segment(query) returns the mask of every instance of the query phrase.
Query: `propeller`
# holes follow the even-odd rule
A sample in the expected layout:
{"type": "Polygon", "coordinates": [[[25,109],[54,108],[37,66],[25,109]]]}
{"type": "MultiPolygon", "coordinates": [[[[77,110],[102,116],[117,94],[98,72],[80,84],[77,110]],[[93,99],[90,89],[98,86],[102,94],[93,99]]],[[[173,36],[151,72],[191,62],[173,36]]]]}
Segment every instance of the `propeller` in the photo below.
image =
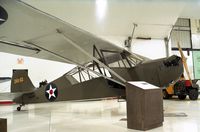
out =
{"type": "Polygon", "coordinates": [[[184,55],[181,47],[179,43],[179,41],[177,44],[181,57],[183,64],[184,67],[189,80],[192,86],[192,82],[191,77],[189,71],[189,69],[187,63],[187,59],[184,55]]]}

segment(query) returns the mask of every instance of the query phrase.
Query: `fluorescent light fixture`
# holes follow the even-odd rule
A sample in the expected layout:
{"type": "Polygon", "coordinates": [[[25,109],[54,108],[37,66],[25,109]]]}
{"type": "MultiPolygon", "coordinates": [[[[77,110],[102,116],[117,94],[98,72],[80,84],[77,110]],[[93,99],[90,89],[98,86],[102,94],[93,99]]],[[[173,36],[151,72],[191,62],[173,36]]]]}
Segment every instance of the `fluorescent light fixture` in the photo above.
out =
{"type": "Polygon", "coordinates": [[[99,20],[101,20],[105,17],[107,8],[107,0],[96,0],[96,15],[99,20]]]}

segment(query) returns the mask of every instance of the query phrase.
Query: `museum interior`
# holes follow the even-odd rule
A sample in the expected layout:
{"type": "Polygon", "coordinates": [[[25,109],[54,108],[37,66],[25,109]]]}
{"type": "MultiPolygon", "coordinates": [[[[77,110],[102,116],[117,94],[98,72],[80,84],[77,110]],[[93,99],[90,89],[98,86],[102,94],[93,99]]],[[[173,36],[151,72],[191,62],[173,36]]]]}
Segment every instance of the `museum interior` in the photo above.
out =
{"type": "Polygon", "coordinates": [[[155,132],[175,132],[179,131],[184,132],[200,132],[200,98],[199,94],[200,78],[200,4],[198,0],[191,1],[179,0],[78,0],[0,0],[0,132],[100,132],[104,131],[109,132],[138,132],[142,131],[155,132]]]}

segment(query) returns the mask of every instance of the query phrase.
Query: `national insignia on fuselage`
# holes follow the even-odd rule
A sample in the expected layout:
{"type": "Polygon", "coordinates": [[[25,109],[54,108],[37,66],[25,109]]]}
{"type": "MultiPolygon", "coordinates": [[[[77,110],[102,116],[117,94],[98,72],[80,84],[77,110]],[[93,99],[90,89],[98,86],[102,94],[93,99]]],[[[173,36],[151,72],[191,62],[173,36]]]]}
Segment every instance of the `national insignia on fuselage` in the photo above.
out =
{"type": "Polygon", "coordinates": [[[45,90],[45,94],[46,98],[50,101],[55,101],[58,95],[58,91],[57,87],[54,83],[50,83],[46,86],[45,90]]]}

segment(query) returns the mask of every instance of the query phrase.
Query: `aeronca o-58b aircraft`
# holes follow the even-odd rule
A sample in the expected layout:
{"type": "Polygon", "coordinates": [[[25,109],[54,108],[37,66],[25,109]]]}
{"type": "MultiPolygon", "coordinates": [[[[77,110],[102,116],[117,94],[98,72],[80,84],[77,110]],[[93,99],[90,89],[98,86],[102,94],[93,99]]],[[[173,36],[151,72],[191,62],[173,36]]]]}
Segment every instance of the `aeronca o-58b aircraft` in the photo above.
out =
{"type": "Polygon", "coordinates": [[[21,1],[13,0],[0,0],[0,10],[1,14],[0,23],[0,51],[10,53],[22,55],[44,59],[68,63],[78,65],[76,67],[59,78],[38,88],[35,88],[29,78],[27,70],[13,70],[13,74],[11,84],[11,93],[7,94],[1,94],[0,98],[12,97],[14,102],[15,102],[21,105],[16,109],[20,111],[23,105],[31,103],[36,103],[58,101],[79,100],[112,97],[125,97],[125,82],[130,81],[137,81],[142,80],[160,87],[166,86],[170,83],[179,78],[183,71],[183,66],[180,57],[176,56],[155,60],[149,60],[139,55],[130,52],[124,49],[118,47],[113,44],[95,36],[72,25],[32,7],[21,1]]]}

